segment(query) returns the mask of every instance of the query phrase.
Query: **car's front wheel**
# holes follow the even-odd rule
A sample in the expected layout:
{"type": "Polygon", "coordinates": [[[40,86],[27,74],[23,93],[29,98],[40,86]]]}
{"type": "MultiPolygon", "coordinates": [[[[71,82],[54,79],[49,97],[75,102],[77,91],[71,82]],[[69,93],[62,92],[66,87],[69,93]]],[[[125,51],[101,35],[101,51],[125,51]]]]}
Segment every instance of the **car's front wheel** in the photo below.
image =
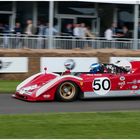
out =
{"type": "Polygon", "coordinates": [[[58,88],[57,90],[56,97],[58,100],[65,101],[72,101],[76,99],[78,94],[78,89],[77,85],[73,82],[69,81],[64,81],[66,82],[61,83],[58,88]]]}

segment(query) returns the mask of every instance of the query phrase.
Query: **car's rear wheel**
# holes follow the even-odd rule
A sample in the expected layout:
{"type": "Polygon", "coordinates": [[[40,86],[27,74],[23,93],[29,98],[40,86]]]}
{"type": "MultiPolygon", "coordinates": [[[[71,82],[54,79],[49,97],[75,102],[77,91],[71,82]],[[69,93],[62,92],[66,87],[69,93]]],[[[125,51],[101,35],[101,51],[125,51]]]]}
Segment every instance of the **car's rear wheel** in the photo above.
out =
{"type": "Polygon", "coordinates": [[[66,82],[61,83],[58,88],[57,90],[56,97],[58,100],[65,101],[72,101],[76,99],[78,94],[78,89],[77,85],[73,82],[69,81],[64,81],[66,82]]]}

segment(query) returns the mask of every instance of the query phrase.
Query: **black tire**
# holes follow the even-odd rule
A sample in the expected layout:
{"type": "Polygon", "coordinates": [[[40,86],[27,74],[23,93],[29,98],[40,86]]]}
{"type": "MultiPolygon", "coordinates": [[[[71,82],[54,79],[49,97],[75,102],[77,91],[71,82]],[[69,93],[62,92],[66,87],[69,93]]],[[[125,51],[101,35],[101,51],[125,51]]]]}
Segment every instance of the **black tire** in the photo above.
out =
{"type": "Polygon", "coordinates": [[[56,94],[56,99],[60,101],[63,101],[68,102],[76,100],[76,99],[78,95],[78,87],[74,82],[70,81],[66,81],[62,83],[58,86],[56,94]]]}

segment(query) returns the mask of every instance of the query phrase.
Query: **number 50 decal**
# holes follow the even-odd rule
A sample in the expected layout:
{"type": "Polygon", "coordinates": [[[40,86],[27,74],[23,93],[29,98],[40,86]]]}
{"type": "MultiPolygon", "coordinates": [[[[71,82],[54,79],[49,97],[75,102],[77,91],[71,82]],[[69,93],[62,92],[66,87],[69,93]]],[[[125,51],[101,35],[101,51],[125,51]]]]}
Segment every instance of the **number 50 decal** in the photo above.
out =
{"type": "Polygon", "coordinates": [[[101,77],[99,78],[95,78],[93,81],[92,86],[94,90],[95,93],[99,95],[104,95],[108,93],[110,91],[111,85],[110,79],[106,77],[101,77]]]}

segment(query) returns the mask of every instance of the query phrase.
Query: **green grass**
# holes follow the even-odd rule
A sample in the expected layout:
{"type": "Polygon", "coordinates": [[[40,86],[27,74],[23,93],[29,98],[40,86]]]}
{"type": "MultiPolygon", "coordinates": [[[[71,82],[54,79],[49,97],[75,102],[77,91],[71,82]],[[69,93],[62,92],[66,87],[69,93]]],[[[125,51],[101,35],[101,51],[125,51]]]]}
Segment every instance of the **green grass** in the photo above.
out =
{"type": "Polygon", "coordinates": [[[2,80],[4,81],[0,81],[0,93],[8,93],[15,92],[16,86],[21,82],[17,81],[6,81],[2,80]]]}
{"type": "Polygon", "coordinates": [[[136,138],[140,139],[140,112],[105,112],[103,113],[61,113],[55,114],[57,113],[43,114],[21,115],[1,115],[0,118],[0,139],[7,138],[5,139],[12,138],[16,139],[25,138],[35,138],[39,139],[54,138],[65,138],[63,139],[72,138],[80,139],[87,138],[97,138],[95,139],[102,138],[110,139],[117,138],[121,138],[125,139],[129,138],[132,139],[136,139],[136,138]]]}

